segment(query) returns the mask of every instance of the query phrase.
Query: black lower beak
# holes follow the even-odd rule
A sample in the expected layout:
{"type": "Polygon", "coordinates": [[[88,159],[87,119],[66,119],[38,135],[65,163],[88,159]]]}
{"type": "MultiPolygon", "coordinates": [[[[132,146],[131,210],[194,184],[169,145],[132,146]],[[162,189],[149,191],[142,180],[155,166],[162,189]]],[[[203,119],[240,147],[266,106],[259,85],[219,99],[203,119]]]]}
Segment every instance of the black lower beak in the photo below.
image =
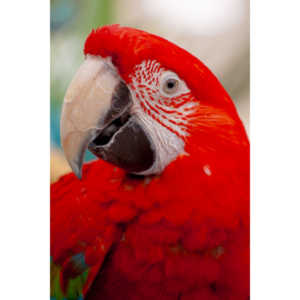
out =
{"type": "MultiPolygon", "coordinates": [[[[150,138],[146,135],[144,130],[137,122],[134,117],[130,117],[124,124],[119,127],[114,122],[92,142],[89,145],[88,149],[98,157],[115,165],[122,168],[130,173],[137,173],[142,172],[150,168],[154,162],[155,159],[154,154],[154,149],[152,149],[152,144],[150,138]]],[[[120,122],[118,119],[116,123],[120,122]]]]}
{"type": "Polygon", "coordinates": [[[94,155],[123,169],[130,173],[140,173],[150,168],[153,164],[155,160],[153,145],[150,137],[146,132],[136,117],[130,115],[131,101],[132,101],[129,90],[125,84],[122,81],[117,87],[112,100],[112,108],[107,115],[106,119],[111,121],[98,135],[89,145],[88,148],[94,155]],[[128,109],[115,119],[112,117],[119,114],[119,110],[123,108],[126,103],[128,109]]]}

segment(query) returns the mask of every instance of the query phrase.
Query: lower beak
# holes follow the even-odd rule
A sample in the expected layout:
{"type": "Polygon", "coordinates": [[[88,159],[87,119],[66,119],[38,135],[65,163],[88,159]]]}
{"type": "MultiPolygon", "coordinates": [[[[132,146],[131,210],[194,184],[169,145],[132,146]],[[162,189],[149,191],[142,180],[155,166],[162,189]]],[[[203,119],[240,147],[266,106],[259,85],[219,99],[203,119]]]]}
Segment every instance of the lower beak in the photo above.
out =
{"type": "Polygon", "coordinates": [[[64,99],[61,118],[61,140],[63,149],[68,162],[76,176],[81,178],[84,155],[88,148],[92,152],[97,156],[105,160],[123,168],[129,172],[139,172],[147,169],[154,163],[154,152],[152,148],[151,140],[143,128],[139,123],[135,116],[130,116],[130,110],[132,103],[130,92],[127,86],[117,73],[112,65],[104,59],[96,56],[88,55],[83,63],[80,67],[69,86],[64,99]]]}

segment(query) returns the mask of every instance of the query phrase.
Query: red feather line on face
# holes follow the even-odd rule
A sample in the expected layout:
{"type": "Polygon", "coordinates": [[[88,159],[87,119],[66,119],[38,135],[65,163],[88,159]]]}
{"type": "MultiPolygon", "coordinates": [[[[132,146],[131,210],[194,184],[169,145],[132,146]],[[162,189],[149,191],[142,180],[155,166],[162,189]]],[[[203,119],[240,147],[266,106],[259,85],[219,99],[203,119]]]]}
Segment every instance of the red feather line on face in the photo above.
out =
{"type": "Polygon", "coordinates": [[[146,61],[135,67],[133,72],[130,76],[130,81],[129,85],[134,93],[137,103],[143,110],[147,114],[153,118],[157,122],[184,140],[188,130],[188,109],[181,112],[179,108],[185,104],[188,103],[194,104],[194,108],[197,104],[197,102],[190,92],[185,93],[173,98],[174,97],[166,97],[161,94],[159,78],[166,70],[156,61],[146,61]]]}

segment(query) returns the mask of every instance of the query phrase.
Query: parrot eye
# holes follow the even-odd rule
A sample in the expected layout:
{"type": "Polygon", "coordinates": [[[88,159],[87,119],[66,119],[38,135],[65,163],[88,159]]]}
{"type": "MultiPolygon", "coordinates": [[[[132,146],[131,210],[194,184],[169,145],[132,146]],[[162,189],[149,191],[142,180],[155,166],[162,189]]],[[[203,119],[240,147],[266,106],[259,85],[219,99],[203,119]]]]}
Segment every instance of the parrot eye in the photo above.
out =
{"type": "Polygon", "coordinates": [[[174,79],[173,80],[172,78],[167,80],[164,87],[164,91],[167,93],[172,93],[177,90],[178,84],[178,80],[174,79]]]}
{"type": "Polygon", "coordinates": [[[162,83],[162,84],[161,88],[164,93],[168,95],[172,95],[174,94],[178,91],[179,85],[179,79],[174,76],[169,76],[165,78],[163,78],[162,83]]]}

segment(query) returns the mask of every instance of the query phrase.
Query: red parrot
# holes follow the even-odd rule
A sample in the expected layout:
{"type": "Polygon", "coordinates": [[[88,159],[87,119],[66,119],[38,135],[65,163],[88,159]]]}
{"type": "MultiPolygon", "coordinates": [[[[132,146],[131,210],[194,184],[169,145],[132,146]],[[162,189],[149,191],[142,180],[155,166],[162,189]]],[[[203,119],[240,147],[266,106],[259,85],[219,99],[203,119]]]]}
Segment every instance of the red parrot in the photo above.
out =
{"type": "Polygon", "coordinates": [[[201,61],[183,49],[160,37],[133,28],[110,25],[92,31],[87,38],[84,48],[85,59],[71,83],[65,95],[61,120],[61,137],[64,153],[74,172],[63,177],[51,186],[51,300],[79,299],[94,300],[98,299],[223,300],[249,300],[249,143],[247,135],[231,99],[218,80],[201,61]],[[84,153],[88,149],[100,159],[83,165],[84,153]]]}

